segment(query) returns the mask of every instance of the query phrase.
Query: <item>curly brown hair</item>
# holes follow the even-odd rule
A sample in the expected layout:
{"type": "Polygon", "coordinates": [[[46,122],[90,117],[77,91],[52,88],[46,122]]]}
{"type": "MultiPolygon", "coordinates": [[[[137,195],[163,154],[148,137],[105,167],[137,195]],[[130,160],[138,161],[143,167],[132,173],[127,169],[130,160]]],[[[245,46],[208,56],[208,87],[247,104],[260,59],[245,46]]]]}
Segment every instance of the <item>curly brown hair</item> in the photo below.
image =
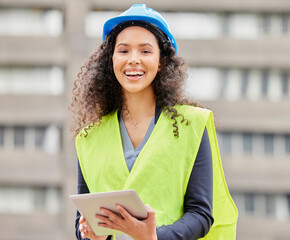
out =
{"type": "MultiPolygon", "coordinates": [[[[86,63],[81,68],[74,83],[72,94],[72,101],[69,109],[72,113],[73,119],[71,127],[74,138],[83,128],[86,136],[90,128],[96,124],[101,124],[102,117],[118,109],[122,109],[125,104],[121,86],[115,76],[113,69],[113,64],[112,60],[116,39],[118,33],[112,32],[104,41],[100,46],[98,50],[91,55],[86,63]]],[[[183,85],[187,76],[186,71],[186,67],[184,59],[176,55],[175,50],[169,41],[153,33],[157,39],[160,50],[160,55],[161,71],[158,72],[152,84],[153,86],[157,106],[167,112],[167,114],[173,121],[173,130],[174,136],[179,137],[177,122],[177,118],[181,116],[181,122],[185,121],[184,117],[173,107],[178,104],[197,105],[197,104],[183,96],[183,85]]],[[[187,119],[185,124],[188,124],[187,119]]]]}

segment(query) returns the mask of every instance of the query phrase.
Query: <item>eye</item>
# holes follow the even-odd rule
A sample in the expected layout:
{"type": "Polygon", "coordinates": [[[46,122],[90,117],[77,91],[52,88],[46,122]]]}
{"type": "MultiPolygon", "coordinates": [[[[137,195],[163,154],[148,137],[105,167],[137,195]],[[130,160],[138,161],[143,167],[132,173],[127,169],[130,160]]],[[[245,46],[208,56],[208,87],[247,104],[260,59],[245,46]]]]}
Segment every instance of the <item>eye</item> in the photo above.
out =
{"type": "Polygon", "coordinates": [[[147,53],[151,53],[151,51],[149,50],[142,50],[142,53],[149,54],[147,53]]]}
{"type": "Polygon", "coordinates": [[[128,51],[123,49],[118,51],[120,53],[127,53],[128,51]]]}

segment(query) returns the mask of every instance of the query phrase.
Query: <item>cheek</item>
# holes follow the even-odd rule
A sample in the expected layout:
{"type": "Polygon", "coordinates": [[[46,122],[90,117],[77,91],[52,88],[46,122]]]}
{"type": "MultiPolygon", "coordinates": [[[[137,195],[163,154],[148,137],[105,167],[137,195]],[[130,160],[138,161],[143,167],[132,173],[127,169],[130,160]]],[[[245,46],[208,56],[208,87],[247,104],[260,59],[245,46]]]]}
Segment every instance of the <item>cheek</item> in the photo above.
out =
{"type": "Polygon", "coordinates": [[[119,56],[115,56],[115,57],[113,56],[112,60],[113,64],[113,68],[117,69],[122,67],[124,64],[125,63],[124,58],[123,58],[119,56]]]}
{"type": "Polygon", "coordinates": [[[112,60],[113,68],[115,68],[116,62],[116,58],[113,54],[112,60]]]}
{"type": "Polygon", "coordinates": [[[116,73],[118,65],[118,61],[117,61],[116,57],[113,56],[112,61],[113,65],[113,69],[115,76],[117,72],[116,73]]]}
{"type": "Polygon", "coordinates": [[[155,69],[153,70],[158,72],[161,68],[161,65],[159,61],[159,59],[156,59],[152,61],[151,64],[151,69],[155,69]]]}
{"type": "Polygon", "coordinates": [[[161,66],[161,64],[159,55],[155,57],[153,61],[154,61],[153,65],[154,63],[154,67],[158,73],[161,69],[162,64],[161,66]]]}

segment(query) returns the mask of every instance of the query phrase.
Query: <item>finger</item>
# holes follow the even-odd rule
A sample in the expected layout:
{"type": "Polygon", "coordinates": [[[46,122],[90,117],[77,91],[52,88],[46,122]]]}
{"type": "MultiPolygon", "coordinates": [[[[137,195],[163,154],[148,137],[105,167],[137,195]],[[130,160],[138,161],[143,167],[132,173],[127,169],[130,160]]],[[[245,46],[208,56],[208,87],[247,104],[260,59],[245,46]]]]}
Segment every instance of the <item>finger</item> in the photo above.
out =
{"type": "Polygon", "coordinates": [[[133,218],[131,214],[125,209],[120,205],[118,204],[117,203],[116,207],[120,213],[123,218],[127,220],[131,220],[133,218]]]}
{"type": "Polygon", "coordinates": [[[87,232],[88,228],[89,227],[85,224],[80,224],[79,226],[79,230],[82,232],[87,232]]]}
{"type": "Polygon", "coordinates": [[[81,223],[79,226],[79,230],[82,232],[84,229],[84,227],[81,223]]]}
{"type": "Polygon", "coordinates": [[[110,220],[114,222],[118,222],[122,221],[122,218],[120,217],[116,214],[109,210],[104,208],[100,208],[100,211],[106,215],[107,215],[107,216],[110,220]]]}
{"type": "Polygon", "coordinates": [[[145,221],[151,224],[155,225],[156,223],[155,212],[153,208],[151,208],[147,203],[145,206],[146,210],[147,208],[148,215],[146,219],[143,221],[145,221]]]}
{"type": "Polygon", "coordinates": [[[96,214],[95,217],[103,222],[107,224],[108,224],[112,221],[106,216],[100,215],[101,214],[96,214]]]}
{"type": "Polygon", "coordinates": [[[108,224],[107,224],[104,222],[100,222],[99,221],[98,226],[111,229],[122,231],[122,227],[119,226],[119,225],[112,222],[108,224]]]}
{"type": "Polygon", "coordinates": [[[80,230],[83,240],[84,238],[88,238],[91,239],[94,235],[94,234],[91,228],[90,227],[90,226],[85,223],[86,224],[81,224],[80,226],[80,230]]]}
{"type": "Polygon", "coordinates": [[[102,222],[98,222],[98,226],[102,227],[107,228],[118,230],[121,230],[121,227],[117,224],[113,222],[107,218],[105,218],[101,216],[100,218],[98,217],[102,222]]]}
{"type": "Polygon", "coordinates": [[[82,215],[79,220],[79,223],[81,223],[85,222],[85,219],[82,215]]]}
{"type": "Polygon", "coordinates": [[[154,209],[149,206],[149,204],[145,204],[145,207],[148,213],[148,217],[150,214],[150,216],[154,215],[155,217],[155,213],[154,209]]]}
{"type": "Polygon", "coordinates": [[[79,228],[82,236],[83,238],[87,237],[88,232],[86,228],[84,226],[80,226],[80,228],[79,228]]]}
{"type": "Polygon", "coordinates": [[[90,233],[89,235],[88,231],[84,231],[86,232],[81,232],[81,235],[83,239],[90,238],[91,238],[90,233]]]}
{"type": "MultiPolygon", "coordinates": [[[[97,213],[95,217],[101,221],[102,222],[98,222],[98,226],[105,227],[105,228],[109,228],[113,229],[120,230],[120,227],[118,223],[113,221],[109,216],[105,216],[98,214],[97,213]]],[[[106,211],[107,210],[103,211],[106,212],[106,211]]]]}

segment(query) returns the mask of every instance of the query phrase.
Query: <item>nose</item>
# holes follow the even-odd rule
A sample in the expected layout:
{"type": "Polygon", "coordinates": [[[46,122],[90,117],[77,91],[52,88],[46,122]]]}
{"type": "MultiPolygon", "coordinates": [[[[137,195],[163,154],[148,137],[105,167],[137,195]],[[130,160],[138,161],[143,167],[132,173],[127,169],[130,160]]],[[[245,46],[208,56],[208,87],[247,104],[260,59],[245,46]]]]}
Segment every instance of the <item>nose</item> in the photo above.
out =
{"type": "Polygon", "coordinates": [[[140,56],[139,56],[138,52],[134,51],[132,51],[129,57],[128,62],[129,64],[133,65],[140,64],[141,62],[140,56]]]}

